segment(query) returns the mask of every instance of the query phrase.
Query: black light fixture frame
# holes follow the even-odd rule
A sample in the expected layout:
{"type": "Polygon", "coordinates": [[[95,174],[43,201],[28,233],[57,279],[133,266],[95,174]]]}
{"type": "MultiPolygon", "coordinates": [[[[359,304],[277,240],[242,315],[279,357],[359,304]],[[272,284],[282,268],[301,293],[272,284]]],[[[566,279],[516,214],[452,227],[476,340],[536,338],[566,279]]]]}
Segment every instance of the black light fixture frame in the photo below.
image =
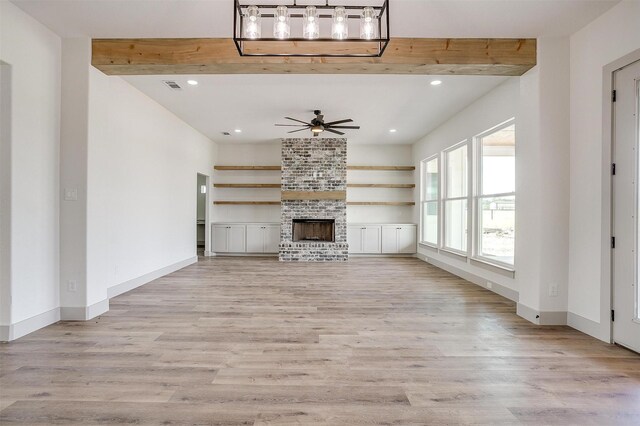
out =
{"type": "MultiPolygon", "coordinates": [[[[243,37],[245,10],[250,6],[257,6],[261,12],[265,10],[274,9],[279,5],[269,4],[262,4],[258,1],[247,0],[251,3],[241,4],[239,0],[234,0],[233,40],[236,46],[240,56],[281,57],[381,57],[387,47],[390,40],[389,31],[390,26],[389,11],[389,0],[382,0],[379,6],[330,5],[328,0],[322,5],[313,5],[321,12],[317,15],[321,19],[332,19],[332,14],[322,13],[322,11],[330,11],[337,7],[342,7],[348,11],[361,11],[366,7],[371,7],[377,12],[378,38],[370,39],[350,38],[339,40],[331,38],[318,38],[314,39],[300,38],[292,38],[282,39],[270,37],[263,37],[255,39],[243,37]],[[378,48],[373,52],[335,53],[317,53],[247,52],[245,47],[253,42],[272,42],[289,43],[293,42],[298,46],[304,46],[304,43],[324,43],[335,46],[342,43],[368,43],[378,48]]],[[[299,5],[293,0],[293,4],[281,4],[294,11],[289,18],[303,18],[302,10],[313,4],[299,5]],[[301,10],[298,14],[294,12],[301,10]]],[[[275,14],[261,13],[261,18],[274,18],[275,14]]],[[[360,19],[360,14],[348,14],[348,19],[360,19]]]]}

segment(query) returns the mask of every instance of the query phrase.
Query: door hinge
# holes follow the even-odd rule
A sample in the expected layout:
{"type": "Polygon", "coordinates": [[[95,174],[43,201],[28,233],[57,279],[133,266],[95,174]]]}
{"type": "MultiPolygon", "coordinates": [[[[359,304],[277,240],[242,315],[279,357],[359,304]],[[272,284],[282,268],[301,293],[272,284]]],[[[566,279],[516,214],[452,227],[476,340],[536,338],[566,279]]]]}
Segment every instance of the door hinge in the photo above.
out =
{"type": "Polygon", "coordinates": [[[611,313],[611,320],[612,322],[615,321],[615,312],[612,308],[611,313]]]}
{"type": "Polygon", "coordinates": [[[614,249],[615,249],[615,238],[613,235],[611,238],[611,248],[614,249]]]}
{"type": "Polygon", "coordinates": [[[612,163],[612,175],[616,175],[616,163],[612,163]]]}
{"type": "Polygon", "coordinates": [[[617,94],[616,95],[616,90],[612,90],[612,102],[616,102],[617,94]]]}

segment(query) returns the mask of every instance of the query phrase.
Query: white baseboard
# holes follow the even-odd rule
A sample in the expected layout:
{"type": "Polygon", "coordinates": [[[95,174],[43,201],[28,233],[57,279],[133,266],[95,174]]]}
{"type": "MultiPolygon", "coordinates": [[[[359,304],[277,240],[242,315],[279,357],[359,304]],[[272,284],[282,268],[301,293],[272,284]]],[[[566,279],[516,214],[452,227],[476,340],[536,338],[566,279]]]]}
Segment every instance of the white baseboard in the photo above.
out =
{"type": "Polygon", "coordinates": [[[603,325],[599,323],[581,316],[572,312],[568,312],[567,319],[567,325],[581,332],[591,336],[608,343],[611,343],[610,325],[608,324],[603,325]]]}
{"type": "Polygon", "coordinates": [[[55,308],[50,310],[13,324],[0,326],[0,341],[11,341],[17,339],[47,326],[55,323],[60,320],[60,308],[55,308]]]}
{"type": "Polygon", "coordinates": [[[129,291],[154,280],[171,273],[197,262],[199,257],[195,256],[148,273],[141,276],[108,288],[107,291],[107,295],[109,299],[129,291]]]}
{"type": "Polygon", "coordinates": [[[409,258],[413,258],[417,257],[416,253],[391,253],[377,254],[353,253],[349,253],[349,257],[358,258],[362,257],[365,258],[389,258],[398,257],[409,258]]]}
{"type": "Polygon", "coordinates": [[[428,263],[462,278],[466,280],[515,302],[518,302],[519,298],[519,293],[515,290],[506,287],[494,282],[491,289],[487,288],[486,285],[487,279],[479,277],[466,271],[437,260],[420,253],[417,253],[416,257],[428,263]]]}
{"type": "Polygon", "coordinates": [[[109,299],[105,299],[87,307],[60,307],[60,320],[79,321],[85,321],[96,317],[108,311],[109,309],[109,299]]]}
{"type": "Polygon", "coordinates": [[[537,325],[567,325],[567,311],[539,311],[532,308],[521,303],[517,303],[517,315],[537,325]]]}

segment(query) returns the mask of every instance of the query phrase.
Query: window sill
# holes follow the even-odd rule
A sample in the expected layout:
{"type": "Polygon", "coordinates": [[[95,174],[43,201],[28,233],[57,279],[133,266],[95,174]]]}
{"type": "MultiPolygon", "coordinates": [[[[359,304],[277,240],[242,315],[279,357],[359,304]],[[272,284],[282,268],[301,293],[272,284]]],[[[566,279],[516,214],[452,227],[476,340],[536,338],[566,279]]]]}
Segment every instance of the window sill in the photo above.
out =
{"type": "Polygon", "coordinates": [[[515,269],[507,267],[508,266],[501,265],[482,259],[474,258],[470,259],[472,265],[483,268],[488,270],[505,276],[511,278],[515,278],[515,269]]]}
{"type": "Polygon", "coordinates": [[[422,248],[424,248],[432,250],[436,252],[438,251],[438,246],[423,242],[419,242],[419,246],[422,248]]]}

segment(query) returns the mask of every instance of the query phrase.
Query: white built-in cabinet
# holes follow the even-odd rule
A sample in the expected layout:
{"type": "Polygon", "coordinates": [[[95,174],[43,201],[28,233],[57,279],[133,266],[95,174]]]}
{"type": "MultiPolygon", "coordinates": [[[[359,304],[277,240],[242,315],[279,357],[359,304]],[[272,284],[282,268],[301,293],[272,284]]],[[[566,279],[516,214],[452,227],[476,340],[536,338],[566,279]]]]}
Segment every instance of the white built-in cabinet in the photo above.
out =
{"type": "Polygon", "coordinates": [[[411,254],[416,252],[416,225],[412,224],[353,224],[347,226],[347,238],[349,246],[349,252],[353,254],[411,254]]]}
{"type": "Polygon", "coordinates": [[[416,225],[384,225],[381,227],[382,243],[382,253],[416,253],[416,225]]]}
{"type": "Polygon", "coordinates": [[[381,253],[381,230],[380,226],[372,225],[361,225],[353,226],[351,225],[347,227],[347,241],[349,245],[349,253],[381,253]]]}
{"type": "Polygon", "coordinates": [[[277,224],[245,224],[238,223],[234,224],[213,224],[212,229],[213,253],[278,253],[279,249],[280,235],[280,226],[277,224]]]}
{"type": "Polygon", "coordinates": [[[246,251],[246,241],[245,243],[246,228],[244,225],[224,224],[215,224],[213,227],[212,242],[213,240],[213,251],[223,253],[241,253],[246,251]]]}
{"type": "Polygon", "coordinates": [[[246,240],[247,244],[246,251],[248,253],[276,253],[279,251],[280,231],[279,225],[267,224],[262,225],[258,224],[252,224],[250,225],[246,225],[246,240]]]}

